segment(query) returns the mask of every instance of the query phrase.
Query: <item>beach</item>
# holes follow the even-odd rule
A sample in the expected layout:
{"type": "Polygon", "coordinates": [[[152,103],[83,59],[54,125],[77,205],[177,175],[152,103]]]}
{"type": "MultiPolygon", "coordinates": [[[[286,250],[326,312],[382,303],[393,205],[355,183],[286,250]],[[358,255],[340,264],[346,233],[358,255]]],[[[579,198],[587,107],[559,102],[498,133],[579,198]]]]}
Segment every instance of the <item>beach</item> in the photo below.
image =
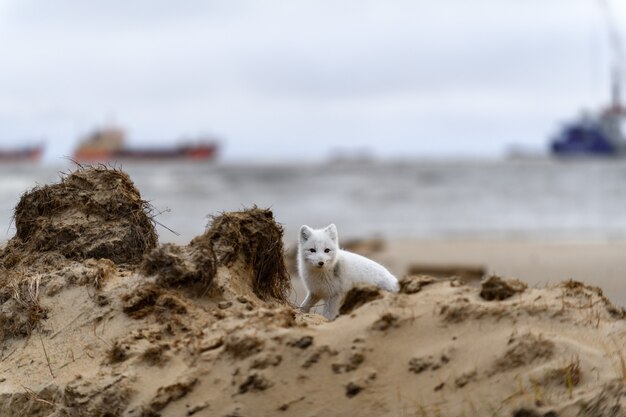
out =
{"type": "Polygon", "coordinates": [[[400,292],[391,294],[376,287],[355,287],[346,295],[337,318],[331,322],[314,312],[302,313],[296,301],[305,294],[293,268],[293,253],[272,210],[258,207],[214,214],[208,226],[185,244],[159,243],[152,219],[153,209],[125,172],[111,167],[83,168],[62,176],[60,180],[25,191],[14,211],[15,234],[0,251],[0,416],[243,416],[274,415],[456,416],[479,415],[524,416],[613,416],[624,407],[626,371],[623,348],[626,341],[626,311],[618,304],[622,243],[583,244],[481,240],[409,241],[374,238],[345,240],[343,246],[387,265],[400,279],[400,292]]]}
{"type": "Polygon", "coordinates": [[[582,281],[603,288],[611,297],[613,301],[626,306],[626,287],[624,283],[626,276],[626,242],[622,241],[608,242],[551,242],[521,241],[513,240],[458,240],[436,241],[389,241],[379,258],[400,275],[412,265],[471,266],[484,268],[487,273],[509,278],[520,278],[532,286],[540,287],[571,279],[582,281]]]}

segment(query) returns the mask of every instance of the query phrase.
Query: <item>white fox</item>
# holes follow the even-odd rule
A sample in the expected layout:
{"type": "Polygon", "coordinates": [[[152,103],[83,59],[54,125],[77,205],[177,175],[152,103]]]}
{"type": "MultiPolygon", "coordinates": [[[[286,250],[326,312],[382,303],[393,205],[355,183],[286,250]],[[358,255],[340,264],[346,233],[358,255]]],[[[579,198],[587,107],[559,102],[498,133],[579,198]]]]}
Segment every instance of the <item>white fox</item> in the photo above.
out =
{"type": "Polygon", "coordinates": [[[301,307],[302,311],[307,312],[321,299],[325,301],[323,316],[332,321],[338,314],[341,304],[346,293],[356,284],[374,284],[387,291],[396,292],[400,289],[397,278],[381,265],[365,257],[343,250],[339,248],[337,228],[333,223],[325,228],[321,229],[313,229],[305,225],[301,227],[299,235],[298,254],[298,267],[299,273],[308,291],[307,295],[301,307]]]}

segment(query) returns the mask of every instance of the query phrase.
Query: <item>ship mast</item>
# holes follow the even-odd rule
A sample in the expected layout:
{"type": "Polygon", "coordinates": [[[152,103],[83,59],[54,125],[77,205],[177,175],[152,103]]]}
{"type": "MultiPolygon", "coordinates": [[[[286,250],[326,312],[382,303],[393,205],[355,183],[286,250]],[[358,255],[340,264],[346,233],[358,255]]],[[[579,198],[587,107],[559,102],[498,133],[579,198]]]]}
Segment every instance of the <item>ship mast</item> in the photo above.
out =
{"type": "Polygon", "coordinates": [[[625,61],[621,35],[614,19],[611,7],[608,0],[598,0],[599,4],[603,11],[610,45],[612,50],[613,60],[611,71],[611,104],[608,110],[617,114],[626,115],[626,109],[622,104],[621,96],[622,90],[622,85],[624,74],[624,65],[625,61]]]}

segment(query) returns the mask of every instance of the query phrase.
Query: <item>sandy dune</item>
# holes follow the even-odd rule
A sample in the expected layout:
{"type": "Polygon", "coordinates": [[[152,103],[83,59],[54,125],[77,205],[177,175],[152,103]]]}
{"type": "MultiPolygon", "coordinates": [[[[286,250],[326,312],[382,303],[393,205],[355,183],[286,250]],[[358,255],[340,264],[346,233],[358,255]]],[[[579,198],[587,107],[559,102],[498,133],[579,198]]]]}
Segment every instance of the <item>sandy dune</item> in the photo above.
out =
{"type": "MultiPolygon", "coordinates": [[[[0,416],[405,416],[624,416],[626,367],[624,356],[626,333],[624,310],[613,305],[600,290],[572,280],[535,288],[522,282],[492,278],[470,285],[456,278],[436,278],[420,275],[405,277],[398,295],[356,289],[347,300],[338,319],[330,323],[317,314],[301,314],[286,301],[290,281],[284,265],[281,230],[268,210],[254,209],[216,217],[209,229],[185,246],[157,244],[148,239],[122,238],[114,233],[91,237],[89,251],[78,250],[77,240],[94,228],[113,232],[129,214],[109,216],[91,206],[110,206],[140,196],[123,177],[117,186],[107,186],[109,173],[89,172],[64,182],[57,196],[80,194],[86,205],[41,203],[40,209],[23,212],[57,243],[46,247],[17,223],[18,233],[0,253],[0,416]],[[141,258],[131,251],[119,252],[119,245],[144,244],[141,258]],[[107,239],[116,239],[117,245],[106,245],[107,239]]],[[[400,253],[390,245],[376,256],[383,258],[400,253]]],[[[437,260],[421,251],[414,263],[437,260]]],[[[387,258],[393,268],[406,268],[392,258],[387,258]]],[[[135,218],[133,225],[145,225],[142,215],[135,218]]]]}

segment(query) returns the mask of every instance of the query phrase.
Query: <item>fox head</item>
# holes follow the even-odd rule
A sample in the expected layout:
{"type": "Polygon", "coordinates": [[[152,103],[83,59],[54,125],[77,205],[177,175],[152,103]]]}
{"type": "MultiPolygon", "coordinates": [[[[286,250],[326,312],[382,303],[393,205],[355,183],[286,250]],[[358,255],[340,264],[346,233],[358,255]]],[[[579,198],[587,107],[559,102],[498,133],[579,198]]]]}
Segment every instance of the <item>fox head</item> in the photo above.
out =
{"type": "Polygon", "coordinates": [[[334,224],[332,224],[322,229],[313,229],[305,225],[301,227],[299,235],[299,255],[304,263],[309,267],[316,268],[333,268],[335,264],[339,250],[337,229],[334,224]]]}

